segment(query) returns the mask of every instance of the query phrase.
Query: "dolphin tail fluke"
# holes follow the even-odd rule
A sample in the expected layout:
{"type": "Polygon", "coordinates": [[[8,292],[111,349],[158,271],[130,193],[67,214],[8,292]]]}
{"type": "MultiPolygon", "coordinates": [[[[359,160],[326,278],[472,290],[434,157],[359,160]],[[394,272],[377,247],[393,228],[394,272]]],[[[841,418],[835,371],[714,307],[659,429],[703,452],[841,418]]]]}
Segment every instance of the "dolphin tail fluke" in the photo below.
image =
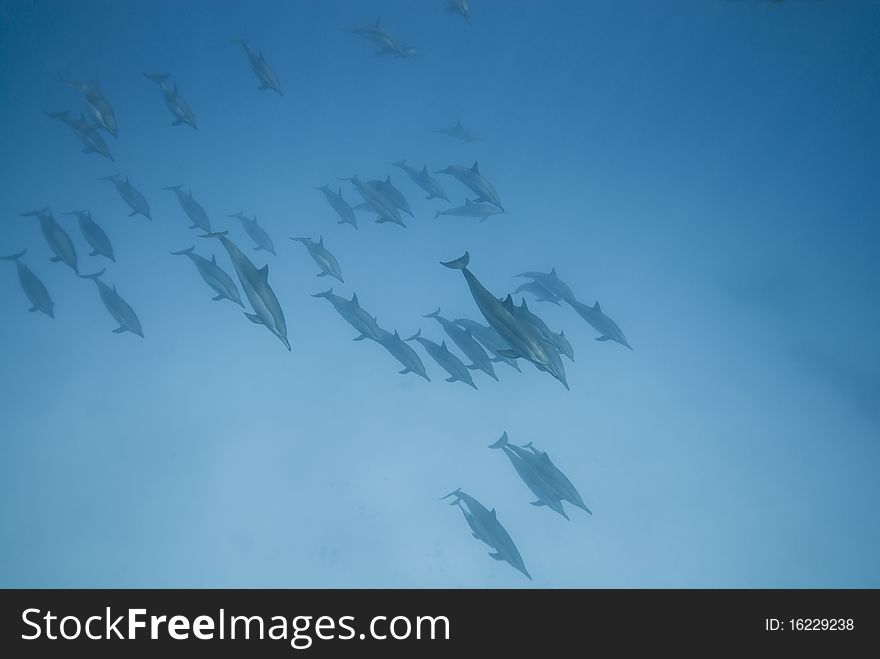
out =
{"type": "Polygon", "coordinates": [[[104,273],[106,269],[102,269],[96,273],[88,274],[78,274],[79,277],[87,279],[98,280],[104,273]]]}
{"type": "MultiPolygon", "coordinates": [[[[441,210],[436,210],[435,213],[434,219],[437,219],[441,217],[442,215],[443,214],[439,211],[441,210]]],[[[429,199],[431,198],[430,196],[429,199]]]]}
{"type": "Polygon", "coordinates": [[[225,229],[224,231],[214,232],[210,232],[203,234],[198,237],[202,238],[217,238],[225,236],[229,233],[225,229]]]}
{"type": "MultiPolygon", "coordinates": [[[[310,242],[310,238],[298,237],[289,236],[290,240],[298,242],[305,243],[303,244],[310,242]]],[[[327,273],[323,273],[321,274],[325,274],[327,273]]]]}
{"type": "Polygon", "coordinates": [[[441,312],[441,308],[438,307],[436,311],[423,316],[425,318],[437,318],[441,312]]]}
{"type": "Polygon", "coordinates": [[[442,265],[448,268],[462,270],[466,269],[469,263],[469,253],[465,251],[464,255],[454,260],[446,262],[441,262],[441,266],[442,265]]]}
{"type": "Polygon", "coordinates": [[[494,449],[499,449],[507,446],[509,442],[507,432],[506,434],[506,430],[499,439],[494,443],[489,445],[489,448],[494,449]]]}
{"type": "Polygon", "coordinates": [[[440,498],[440,500],[444,500],[450,497],[456,497],[456,499],[453,503],[453,505],[458,502],[459,498],[460,499],[459,495],[462,493],[461,488],[457,488],[457,489],[450,493],[440,498]]]}
{"type": "Polygon", "coordinates": [[[28,211],[19,213],[19,216],[25,217],[34,216],[38,216],[49,211],[49,207],[45,207],[41,208],[28,211]]]}
{"type": "Polygon", "coordinates": [[[171,254],[174,255],[184,255],[186,256],[192,254],[194,251],[194,246],[192,246],[188,248],[180,251],[172,251],[171,254]]]}
{"type": "Polygon", "coordinates": [[[408,341],[412,341],[420,337],[421,335],[421,330],[419,329],[415,334],[404,340],[408,341]]]}
{"type": "Polygon", "coordinates": [[[162,74],[154,74],[144,73],[144,76],[148,79],[159,84],[161,84],[167,80],[170,74],[160,73],[162,74]]]}
{"type": "Polygon", "coordinates": [[[161,189],[168,191],[178,191],[184,186],[177,184],[179,185],[173,185],[164,187],[161,189]]]}
{"type": "Polygon", "coordinates": [[[5,260],[13,261],[17,261],[25,255],[28,249],[25,249],[20,252],[11,255],[5,256],[0,256],[0,259],[5,260]]]}
{"type": "Polygon", "coordinates": [[[331,288],[326,291],[319,293],[315,294],[311,294],[312,297],[329,298],[332,293],[333,293],[333,289],[331,288]]]}

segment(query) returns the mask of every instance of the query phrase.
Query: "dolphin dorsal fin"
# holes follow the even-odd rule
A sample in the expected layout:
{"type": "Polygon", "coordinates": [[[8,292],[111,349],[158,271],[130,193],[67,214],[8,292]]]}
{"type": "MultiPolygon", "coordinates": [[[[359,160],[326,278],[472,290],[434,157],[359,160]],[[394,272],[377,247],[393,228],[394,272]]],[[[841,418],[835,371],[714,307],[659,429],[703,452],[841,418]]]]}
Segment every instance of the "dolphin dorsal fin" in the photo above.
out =
{"type": "Polygon", "coordinates": [[[593,309],[596,311],[600,312],[602,311],[598,300],[597,300],[594,305],[593,309]]]}
{"type": "Polygon", "coordinates": [[[497,520],[497,514],[495,508],[492,508],[490,512],[493,518],[497,520]]]}
{"type": "Polygon", "coordinates": [[[394,333],[395,338],[400,339],[399,333],[396,329],[394,333]]]}
{"type": "Polygon", "coordinates": [[[390,185],[391,184],[391,180],[390,175],[387,175],[385,181],[386,183],[390,185]]]}
{"type": "Polygon", "coordinates": [[[422,170],[422,174],[423,174],[427,175],[428,173],[427,164],[425,164],[422,170]]]}
{"type": "Polygon", "coordinates": [[[514,306],[512,298],[510,294],[508,294],[506,298],[502,301],[503,306],[509,310],[510,311],[514,310],[514,306]]]}
{"type": "Polygon", "coordinates": [[[340,185],[338,191],[338,196],[340,197],[342,196],[341,187],[340,185]]]}
{"type": "Polygon", "coordinates": [[[216,255],[212,254],[211,261],[211,262],[213,265],[217,265],[216,260],[216,255]]]}
{"type": "Polygon", "coordinates": [[[554,266],[551,270],[550,275],[554,277],[557,277],[557,274],[554,266]]]}
{"type": "Polygon", "coordinates": [[[525,298],[524,296],[522,300],[521,306],[520,308],[524,311],[528,311],[527,303],[525,298]]]}
{"type": "Polygon", "coordinates": [[[472,207],[476,205],[473,201],[468,198],[465,198],[465,201],[464,206],[467,207],[472,207]]]}
{"type": "Polygon", "coordinates": [[[478,161],[475,160],[471,170],[476,173],[479,173],[478,161]]]}
{"type": "Polygon", "coordinates": [[[323,244],[323,239],[322,235],[320,236],[319,237],[319,246],[323,247],[324,243],[323,244]]]}
{"type": "Polygon", "coordinates": [[[258,270],[259,273],[264,282],[268,281],[269,268],[267,263],[264,267],[258,270]]]}
{"type": "Polygon", "coordinates": [[[442,340],[441,344],[441,348],[445,350],[448,350],[445,340],[442,340]]]}
{"type": "Polygon", "coordinates": [[[359,302],[356,293],[353,293],[351,301],[352,304],[359,306],[359,302]]]}

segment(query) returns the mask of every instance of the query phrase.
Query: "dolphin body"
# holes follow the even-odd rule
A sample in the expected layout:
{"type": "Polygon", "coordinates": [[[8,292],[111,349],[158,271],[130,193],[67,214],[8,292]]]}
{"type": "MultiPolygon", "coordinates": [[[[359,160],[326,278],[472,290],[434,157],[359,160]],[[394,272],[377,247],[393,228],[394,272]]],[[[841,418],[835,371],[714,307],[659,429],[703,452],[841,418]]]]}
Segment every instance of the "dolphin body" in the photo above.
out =
{"type": "Polygon", "coordinates": [[[408,202],[402,193],[392,183],[390,175],[388,175],[385,180],[373,180],[368,183],[382,194],[398,209],[406,213],[412,217],[414,217],[408,202]]]}
{"type": "Polygon", "coordinates": [[[576,300],[575,296],[569,286],[559,278],[554,266],[549,274],[536,271],[530,271],[518,274],[517,277],[523,277],[531,279],[537,284],[554,294],[557,298],[565,300],[576,300]]]}
{"type": "Polygon", "coordinates": [[[524,358],[531,362],[540,370],[548,372],[568,389],[564,369],[555,348],[544,340],[536,328],[518,318],[510,296],[503,302],[490,293],[468,269],[469,255],[466,251],[462,257],[448,262],[441,262],[445,267],[461,270],[477,305],[484,317],[511,348],[499,351],[504,355],[513,358],[524,358]]]}
{"type": "Polygon", "coordinates": [[[564,332],[554,333],[540,317],[530,311],[527,306],[526,300],[523,297],[520,307],[514,306],[517,316],[535,327],[546,341],[554,346],[558,352],[565,355],[572,361],[574,361],[574,353],[573,348],[565,336],[564,332]]]}
{"type": "Polygon", "coordinates": [[[144,338],[139,319],[131,307],[117,292],[115,285],[111,288],[99,279],[106,272],[103,268],[100,272],[87,275],[79,275],[80,277],[93,280],[97,287],[102,302],[107,310],[120,326],[112,331],[118,334],[128,331],[144,338]]]}
{"type": "Polygon", "coordinates": [[[251,49],[246,40],[241,39],[234,42],[241,44],[248,58],[250,66],[260,82],[259,90],[271,90],[282,96],[283,96],[278,76],[264,58],[262,51],[257,52],[251,49]]]}
{"type": "Polygon", "coordinates": [[[400,374],[415,373],[430,382],[431,381],[425,370],[423,363],[413,348],[400,337],[397,331],[392,334],[386,330],[379,328],[379,335],[378,342],[394,357],[405,367],[399,372],[400,374]]]}
{"type": "Polygon", "coordinates": [[[494,355],[493,362],[502,362],[507,364],[519,372],[522,372],[516,360],[501,353],[501,351],[509,351],[510,347],[498,333],[494,328],[469,319],[455,319],[455,324],[469,331],[488,351],[494,355]]]}
{"type": "Polygon", "coordinates": [[[331,276],[344,283],[339,264],[336,258],[330,251],[325,248],[323,241],[322,235],[317,243],[308,238],[290,237],[291,240],[302,243],[306,248],[313,259],[322,270],[317,276],[321,277],[326,276],[331,276]]]}
{"type": "Polygon", "coordinates": [[[531,281],[520,285],[514,292],[515,294],[528,293],[534,297],[535,301],[544,302],[549,302],[559,306],[561,298],[555,293],[536,281],[531,281]]]}
{"type": "Polygon", "coordinates": [[[76,215],[81,232],[92,249],[89,255],[94,256],[101,255],[115,262],[115,257],[112,245],[106,233],[93,219],[90,212],[86,210],[78,210],[64,214],[69,215],[76,215]]]}
{"type": "Polygon", "coordinates": [[[226,237],[227,231],[203,234],[201,238],[218,238],[226,250],[237,274],[240,284],[254,311],[253,315],[245,311],[245,316],[253,323],[263,325],[278,338],[290,352],[291,346],[287,336],[287,328],[283,311],[274,292],[268,282],[269,269],[267,265],[259,269],[245,256],[233,242],[226,237]]]}
{"type": "Polygon", "coordinates": [[[131,184],[127,176],[123,179],[119,173],[104,177],[100,177],[99,180],[108,180],[112,182],[121,198],[131,209],[130,217],[140,214],[150,220],[152,220],[149,204],[143,195],[136,189],[131,184]]]}
{"type": "Polygon", "coordinates": [[[400,215],[398,208],[389,200],[387,196],[355,175],[342,180],[349,180],[356,188],[363,198],[366,205],[370,210],[378,215],[377,223],[392,222],[406,228],[406,225],[400,215]]]}
{"type": "Polygon", "coordinates": [[[333,294],[332,288],[327,291],[311,295],[315,297],[327,299],[342,317],[360,333],[354,340],[358,341],[368,338],[381,343],[383,330],[378,326],[377,319],[371,315],[359,305],[358,297],[354,292],[350,301],[333,294]]]}
{"type": "Polygon", "coordinates": [[[81,114],[79,118],[72,118],[68,112],[60,112],[46,113],[51,117],[60,121],[69,127],[84,146],[83,153],[97,153],[114,162],[114,159],[110,152],[109,148],[100,133],[93,125],[86,121],[85,116],[81,114]]]}
{"type": "Polygon", "coordinates": [[[434,342],[421,336],[421,332],[419,329],[416,334],[405,340],[408,341],[417,341],[422,344],[428,354],[445,370],[451,375],[446,382],[451,382],[460,381],[476,389],[477,388],[473,381],[467,366],[454,354],[450,352],[444,340],[440,345],[434,342]]]}
{"type": "Polygon", "coordinates": [[[585,504],[579,492],[567,477],[550,459],[547,453],[535,449],[530,441],[521,448],[510,444],[510,448],[525,459],[531,461],[541,473],[543,478],[550,483],[561,499],[566,501],[592,515],[591,511],[585,504]]]}
{"type": "Polygon", "coordinates": [[[276,254],[273,241],[269,235],[258,223],[256,216],[252,219],[248,218],[242,211],[228,216],[239,220],[248,236],[256,243],[255,251],[264,250],[276,256],[276,254]]]}
{"type": "Polygon", "coordinates": [[[427,200],[437,198],[449,201],[445,192],[439,182],[430,175],[426,164],[421,171],[406,164],[406,159],[393,163],[393,165],[403,170],[410,178],[418,186],[428,193],[427,200]]]}
{"type": "Polygon", "coordinates": [[[194,114],[188,103],[182,98],[178,92],[176,82],[170,87],[165,84],[170,74],[150,74],[144,73],[145,77],[158,84],[162,92],[167,107],[174,117],[172,125],[177,126],[183,124],[188,125],[195,129],[198,129],[196,119],[194,114]]]}
{"type": "Polygon", "coordinates": [[[489,555],[496,560],[508,562],[511,566],[522,573],[530,580],[532,579],[516,546],[509,534],[498,520],[495,509],[489,510],[473,497],[464,492],[460,488],[442,498],[456,497],[452,505],[458,505],[462,511],[475,538],[479,539],[494,549],[489,555]]]}
{"type": "Polygon", "coordinates": [[[97,83],[82,81],[67,80],[62,78],[63,83],[79,92],[82,96],[87,110],[95,122],[97,126],[104,129],[116,139],[118,136],[118,126],[115,114],[110,104],[102,94],[97,83]]]}
{"type": "Polygon", "coordinates": [[[492,184],[480,173],[479,169],[478,162],[474,160],[474,164],[470,168],[457,165],[451,165],[442,170],[439,170],[435,173],[444,173],[452,176],[457,179],[477,195],[475,202],[487,202],[496,206],[504,212],[504,209],[497,192],[492,184]]]}
{"type": "Polygon", "coordinates": [[[535,463],[530,452],[509,444],[506,431],[499,440],[488,447],[492,449],[500,449],[506,454],[518,475],[521,479],[538,499],[530,503],[536,507],[545,506],[562,515],[566,520],[570,520],[561,502],[562,498],[535,463]]]}
{"type": "Polygon", "coordinates": [[[329,204],[340,217],[338,224],[350,224],[356,229],[358,228],[356,216],[354,210],[343,198],[341,187],[339,188],[338,192],[334,192],[329,186],[325,185],[314,188],[323,193],[329,204]]]}
{"type": "Polygon", "coordinates": [[[462,144],[467,144],[476,141],[482,141],[473,131],[463,126],[461,121],[457,121],[455,125],[447,128],[442,128],[434,131],[456,140],[461,140],[462,144]]]}
{"type": "Polygon", "coordinates": [[[566,299],[566,301],[578,314],[601,335],[595,339],[598,341],[607,341],[609,340],[617,342],[633,351],[633,349],[626,339],[622,331],[615,321],[602,312],[599,302],[597,300],[593,307],[588,306],[573,299],[566,299]]]}
{"type": "Polygon", "coordinates": [[[162,189],[174,192],[181,207],[185,213],[192,222],[190,229],[199,229],[206,233],[211,233],[210,221],[204,209],[194,198],[190,188],[185,194],[181,185],[172,185],[162,189]]]}
{"type": "Polygon", "coordinates": [[[203,280],[218,294],[211,299],[215,301],[227,299],[244,308],[239,292],[233,280],[217,263],[214,254],[209,260],[195,253],[193,246],[181,251],[171,252],[172,255],[186,256],[192,261],[203,280]]]}
{"type": "Polygon", "coordinates": [[[21,287],[31,304],[30,312],[35,312],[40,311],[54,319],[54,304],[45,286],[39,278],[21,260],[26,253],[27,249],[20,252],[12,255],[0,257],[0,259],[15,262],[19,281],[21,287]]]}
{"type": "Polygon", "coordinates": [[[414,48],[404,45],[390,34],[384,27],[381,18],[378,18],[374,25],[357,26],[348,30],[349,32],[373,42],[377,47],[376,56],[390,54],[398,58],[411,58],[417,56],[417,52],[414,48]]]}
{"type": "Polygon", "coordinates": [[[447,0],[447,5],[445,8],[446,13],[447,12],[460,14],[469,24],[470,20],[470,12],[468,2],[468,0],[447,0]]]}
{"type": "Polygon", "coordinates": [[[497,381],[498,377],[496,376],[492,362],[482,345],[473,337],[470,330],[463,328],[440,315],[440,308],[434,312],[423,317],[433,318],[441,325],[447,334],[459,348],[471,361],[473,365],[467,368],[478,368],[497,381]]]}
{"type": "Polygon", "coordinates": [[[63,262],[78,274],[77,254],[70,236],[57,222],[47,207],[19,214],[27,217],[34,216],[38,219],[43,236],[54,256],[49,259],[53,262],[63,262]]]}
{"type": "Polygon", "coordinates": [[[462,206],[454,207],[442,211],[437,210],[435,214],[435,219],[444,216],[453,216],[477,218],[482,222],[492,215],[504,213],[504,211],[489,203],[476,203],[466,198],[462,206]]]}

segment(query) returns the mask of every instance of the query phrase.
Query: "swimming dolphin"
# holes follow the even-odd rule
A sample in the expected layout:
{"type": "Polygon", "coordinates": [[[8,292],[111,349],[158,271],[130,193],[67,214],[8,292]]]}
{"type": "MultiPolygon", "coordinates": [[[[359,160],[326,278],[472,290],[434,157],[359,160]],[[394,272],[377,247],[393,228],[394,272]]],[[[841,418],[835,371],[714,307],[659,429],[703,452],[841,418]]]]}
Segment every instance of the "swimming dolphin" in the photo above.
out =
{"type": "Polygon", "coordinates": [[[259,90],[271,90],[283,96],[278,77],[274,71],[265,60],[262,51],[256,52],[251,49],[246,40],[240,39],[232,42],[241,44],[248,58],[250,66],[254,73],[260,81],[259,90]]]}
{"type": "Polygon", "coordinates": [[[598,301],[596,301],[593,307],[588,306],[573,299],[566,299],[567,303],[601,335],[595,339],[598,341],[607,341],[609,340],[617,342],[633,351],[633,349],[626,339],[622,331],[615,321],[603,313],[598,301]]]}
{"type": "Polygon", "coordinates": [[[438,198],[449,201],[447,196],[440,183],[429,174],[426,164],[421,171],[406,164],[406,159],[393,163],[393,165],[402,169],[409,176],[411,180],[428,193],[427,200],[438,198]]]}
{"type": "Polygon", "coordinates": [[[462,144],[467,144],[476,141],[482,141],[481,138],[477,137],[474,132],[462,125],[461,121],[457,121],[455,125],[447,128],[442,128],[434,131],[456,140],[461,140],[462,144]]]}
{"type": "Polygon", "coordinates": [[[44,238],[54,256],[49,259],[53,262],[62,262],[66,264],[78,274],[77,254],[70,236],[56,221],[47,207],[19,214],[25,217],[37,217],[44,238]]]}
{"type": "Polygon", "coordinates": [[[561,299],[556,293],[548,289],[537,281],[531,281],[520,285],[514,292],[515,294],[520,293],[529,293],[534,297],[535,301],[544,302],[549,302],[558,306],[561,299]]]}
{"type": "Polygon", "coordinates": [[[148,219],[152,220],[149,204],[143,195],[136,189],[131,184],[127,176],[123,179],[119,173],[104,177],[100,177],[99,180],[107,180],[112,182],[121,198],[131,209],[130,217],[138,214],[142,215],[148,219]]]}
{"type": "Polygon", "coordinates": [[[381,18],[378,18],[374,25],[357,26],[348,30],[351,33],[373,42],[378,47],[374,55],[379,56],[387,54],[391,54],[397,58],[410,58],[417,57],[418,54],[416,50],[410,46],[405,45],[395,38],[390,35],[383,25],[381,18]]]}
{"type": "Polygon", "coordinates": [[[76,215],[81,232],[92,249],[89,255],[94,256],[101,255],[115,262],[115,258],[113,248],[108,236],[105,232],[93,219],[90,212],[86,210],[79,210],[63,213],[66,215],[76,215]]]}
{"type": "Polygon", "coordinates": [[[442,498],[457,497],[452,505],[459,505],[463,502],[466,511],[472,518],[467,520],[474,536],[494,548],[496,552],[488,554],[496,560],[508,562],[514,568],[524,574],[527,578],[532,579],[516,546],[509,534],[498,520],[495,509],[489,510],[473,497],[464,492],[460,488],[442,498]]]}
{"type": "Polygon", "coordinates": [[[457,325],[470,332],[474,338],[482,344],[488,351],[494,355],[493,362],[502,362],[507,364],[519,372],[522,372],[516,360],[500,353],[503,351],[509,351],[510,347],[503,339],[493,327],[468,319],[462,318],[454,321],[457,325]]]}
{"type": "Polygon", "coordinates": [[[340,217],[338,224],[351,224],[356,230],[358,227],[356,217],[353,208],[343,199],[341,187],[339,188],[338,192],[334,192],[328,185],[322,186],[315,186],[315,189],[320,190],[324,195],[328,202],[340,217]]]}
{"type": "Polygon", "coordinates": [[[450,377],[446,381],[451,382],[460,381],[476,389],[477,388],[473,381],[467,366],[454,354],[449,351],[444,340],[440,345],[428,339],[421,337],[421,332],[419,329],[416,334],[405,340],[408,341],[417,341],[422,344],[428,354],[445,370],[449,373],[450,377]]]}
{"type": "Polygon", "coordinates": [[[441,325],[447,334],[465,355],[471,360],[472,365],[467,368],[478,368],[497,381],[498,377],[496,376],[492,362],[482,345],[474,338],[470,331],[459,326],[440,315],[439,307],[435,312],[423,316],[427,318],[433,318],[441,325]]]}
{"type": "Polygon", "coordinates": [[[186,192],[183,191],[183,186],[179,185],[174,185],[162,188],[165,190],[174,192],[181,207],[192,222],[190,229],[199,229],[206,233],[211,233],[210,221],[204,209],[194,198],[191,189],[186,192]]]}
{"type": "Polygon", "coordinates": [[[162,92],[167,107],[174,117],[172,124],[174,126],[185,124],[189,125],[195,129],[198,129],[195,116],[187,102],[179,95],[176,82],[172,87],[168,87],[165,83],[170,74],[150,74],[144,73],[145,77],[158,84],[162,92]]]}
{"type": "Polygon", "coordinates": [[[461,270],[473,297],[484,317],[511,348],[500,353],[512,358],[522,357],[533,363],[538,369],[549,373],[568,389],[563,366],[554,347],[545,341],[534,327],[516,317],[516,313],[510,296],[503,302],[490,293],[468,269],[469,255],[466,251],[462,257],[448,262],[441,262],[445,267],[461,270]]]}
{"type": "Polygon", "coordinates": [[[404,196],[392,183],[390,175],[388,175],[385,180],[375,180],[368,182],[372,186],[387,198],[395,207],[413,217],[414,217],[408,202],[404,196]]]}
{"type": "Polygon", "coordinates": [[[287,328],[283,311],[277,298],[268,281],[269,269],[267,265],[259,269],[247,258],[233,242],[226,237],[227,231],[204,234],[201,238],[217,238],[225,248],[236,272],[242,288],[254,311],[253,315],[245,311],[245,316],[252,322],[256,324],[262,324],[280,340],[290,352],[291,348],[287,335],[287,328]]]}
{"type": "Polygon", "coordinates": [[[552,293],[559,299],[568,300],[572,300],[576,299],[570,287],[559,278],[554,267],[549,274],[536,271],[530,271],[518,274],[516,277],[523,277],[531,279],[536,283],[552,293]]]}
{"type": "Polygon", "coordinates": [[[507,456],[520,478],[538,499],[530,503],[536,507],[545,506],[558,513],[566,519],[570,520],[561,502],[561,497],[547,480],[532,459],[520,454],[516,449],[526,454],[531,453],[518,447],[514,447],[509,444],[506,431],[499,440],[488,447],[492,449],[501,449],[507,456]]]}
{"type": "Polygon", "coordinates": [[[97,287],[102,302],[107,310],[120,326],[112,331],[118,334],[128,331],[144,338],[139,319],[133,309],[117,292],[115,285],[111,288],[99,279],[106,272],[103,268],[100,272],[87,275],[79,275],[80,277],[93,280],[97,287]]]}
{"type": "Polygon", "coordinates": [[[379,336],[378,341],[383,347],[405,367],[399,372],[400,374],[415,373],[430,382],[431,381],[425,370],[423,363],[413,348],[401,338],[396,330],[393,334],[383,329],[379,328],[379,336]]]}
{"type": "Polygon", "coordinates": [[[387,196],[355,175],[355,176],[340,179],[350,181],[355,187],[361,195],[369,209],[380,217],[375,221],[379,223],[391,222],[406,228],[406,225],[400,215],[398,208],[391,202],[387,196]]]}
{"type": "Polygon", "coordinates": [[[323,238],[321,235],[318,242],[313,242],[310,238],[290,237],[291,240],[302,243],[306,248],[313,259],[320,267],[321,271],[317,276],[321,277],[329,275],[344,283],[338,261],[332,253],[324,247],[323,238]]]}
{"type": "Polygon", "coordinates": [[[468,0],[447,0],[447,5],[444,10],[447,12],[460,14],[469,24],[470,20],[470,12],[468,4],[468,0]]]}
{"type": "Polygon", "coordinates": [[[233,280],[217,263],[214,254],[209,260],[195,253],[193,246],[180,251],[171,252],[172,255],[187,256],[195,266],[201,277],[217,294],[212,299],[216,301],[227,299],[244,308],[239,292],[233,280]]]}
{"type": "Polygon", "coordinates": [[[360,333],[354,340],[358,341],[368,338],[378,342],[383,338],[382,334],[383,330],[378,326],[377,319],[364,310],[359,304],[357,296],[354,292],[350,301],[333,294],[332,288],[327,291],[311,295],[314,297],[327,299],[341,316],[360,333]]]}
{"type": "Polygon", "coordinates": [[[474,160],[474,164],[470,168],[457,165],[451,165],[443,170],[439,170],[435,173],[442,173],[450,175],[457,179],[477,195],[475,202],[487,202],[493,204],[503,211],[504,210],[497,192],[490,182],[480,173],[479,169],[478,162],[474,160]]]}
{"type": "Polygon", "coordinates": [[[107,158],[113,162],[114,160],[105,141],[97,129],[93,125],[86,121],[85,116],[81,114],[79,118],[75,118],[66,112],[55,112],[47,113],[49,116],[60,121],[69,127],[84,146],[83,153],[97,153],[107,158]]]}
{"type": "Polygon", "coordinates": [[[118,128],[116,116],[110,104],[102,94],[97,83],[92,82],[68,80],[61,78],[64,84],[76,90],[82,94],[87,109],[98,127],[103,128],[115,138],[118,138],[118,128]]]}
{"type": "Polygon", "coordinates": [[[543,338],[549,343],[554,346],[559,353],[564,354],[572,361],[574,361],[574,353],[573,348],[565,336],[563,332],[556,333],[552,331],[542,319],[528,309],[525,298],[523,298],[520,307],[514,306],[516,316],[537,328],[543,338]]]}
{"type": "Polygon", "coordinates": [[[26,249],[18,253],[7,256],[0,256],[0,259],[15,262],[17,269],[17,273],[20,285],[26,296],[32,305],[29,311],[34,312],[40,311],[54,319],[54,304],[45,286],[42,282],[20,259],[27,253],[26,249]]]}
{"type": "Polygon", "coordinates": [[[486,203],[475,203],[469,199],[465,199],[463,206],[453,207],[442,211],[438,209],[435,213],[435,219],[445,216],[453,216],[477,218],[482,222],[492,215],[504,213],[505,211],[499,209],[492,204],[486,203]]]}
{"type": "Polygon", "coordinates": [[[242,211],[228,215],[238,219],[241,223],[247,234],[256,244],[255,251],[264,250],[276,256],[276,254],[273,241],[269,235],[258,223],[256,216],[251,219],[247,217],[242,211]]]}
{"type": "Polygon", "coordinates": [[[592,515],[591,511],[585,504],[580,494],[568,478],[550,459],[546,452],[538,451],[531,442],[527,442],[522,448],[510,444],[510,448],[527,460],[531,460],[547,482],[551,484],[562,499],[571,503],[592,515]]]}

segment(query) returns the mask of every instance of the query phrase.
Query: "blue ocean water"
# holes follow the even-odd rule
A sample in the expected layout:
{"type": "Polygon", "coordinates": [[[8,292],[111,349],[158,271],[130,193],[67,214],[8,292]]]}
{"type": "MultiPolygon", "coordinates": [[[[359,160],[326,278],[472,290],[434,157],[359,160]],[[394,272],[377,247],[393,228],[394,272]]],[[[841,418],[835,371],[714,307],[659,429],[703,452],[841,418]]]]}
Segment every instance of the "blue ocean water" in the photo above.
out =
{"type": "Polygon", "coordinates": [[[880,236],[880,8],[876,2],[678,0],[671,2],[472,0],[470,21],[444,10],[445,0],[375,0],[308,2],[0,0],[1,255],[19,252],[55,302],[55,319],[31,312],[12,263],[0,262],[0,586],[457,587],[879,587],[880,368],[877,241],[880,236]],[[515,274],[554,267],[582,303],[600,305],[620,325],[635,350],[604,341],[569,306],[530,301],[529,307],[572,342],[576,361],[563,360],[570,390],[520,358],[522,373],[496,363],[497,382],[474,370],[475,391],[448,376],[417,344],[431,383],[402,369],[379,344],[358,335],[316,292],[352,295],[389,331],[445,338],[430,312],[484,322],[460,273],[439,265],[468,251],[472,273],[500,298],[525,282],[515,274]],[[167,185],[190,187],[212,222],[268,273],[286,317],[292,351],[230,301],[216,301],[189,261],[169,253],[192,246],[236,277],[218,240],[199,238],[167,185]],[[578,487],[593,515],[568,506],[571,522],[538,506],[503,454],[488,448],[505,430],[515,444],[535,441],[578,487]],[[507,210],[484,221],[433,214],[474,196],[453,178],[437,174],[451,201],[429,200],[393,163],[402,159],[431,171],[477,161],[507,210]],[[48,206],[75,242],[81,274],[100,271],[137,313],[146,338],[118,333],[94,286],[51,257],[36,219],[19,213],[48,206]],[[358,213],[359,230],[341,223],[316,186],[329,184],[353,204],[361,200],[345,176],[391,178],[413,207],[406,229],[358,213]],[[119,120],[118,139],[101,132],[116,162],[88,152],[51,112],[83,112],[82,96],[60,79],[97,81],[119,120]],[[444,495],[458,487],[492,508],[517,545],[534,581],[491,557],[444,495]],[[388,32],[419,51],[414,59],[375,54],[372,43],[346,30],[379,18],[388,32]],[[195,112],[199,127],[174,126],[159,89],[144,73],[166,73],[195,112]],[[88,209],[113,242],[117,262],[91,255],[70,210],[88,209]],[[320,237],[340,263],[345,283],[326,277],[292,236],[320,237]],[[262,90],[237,39],[245,37],[278,74],[284,95],[262,90]],[[125,175],[149,202],[153,220],[133,216],[104,176],[125,175]],[[275,243],[277,256],[256,250],[232,212],[256,215],[275,243]],[[465,145],[435,131],[459,121],[483,139],[465,145]]]}

